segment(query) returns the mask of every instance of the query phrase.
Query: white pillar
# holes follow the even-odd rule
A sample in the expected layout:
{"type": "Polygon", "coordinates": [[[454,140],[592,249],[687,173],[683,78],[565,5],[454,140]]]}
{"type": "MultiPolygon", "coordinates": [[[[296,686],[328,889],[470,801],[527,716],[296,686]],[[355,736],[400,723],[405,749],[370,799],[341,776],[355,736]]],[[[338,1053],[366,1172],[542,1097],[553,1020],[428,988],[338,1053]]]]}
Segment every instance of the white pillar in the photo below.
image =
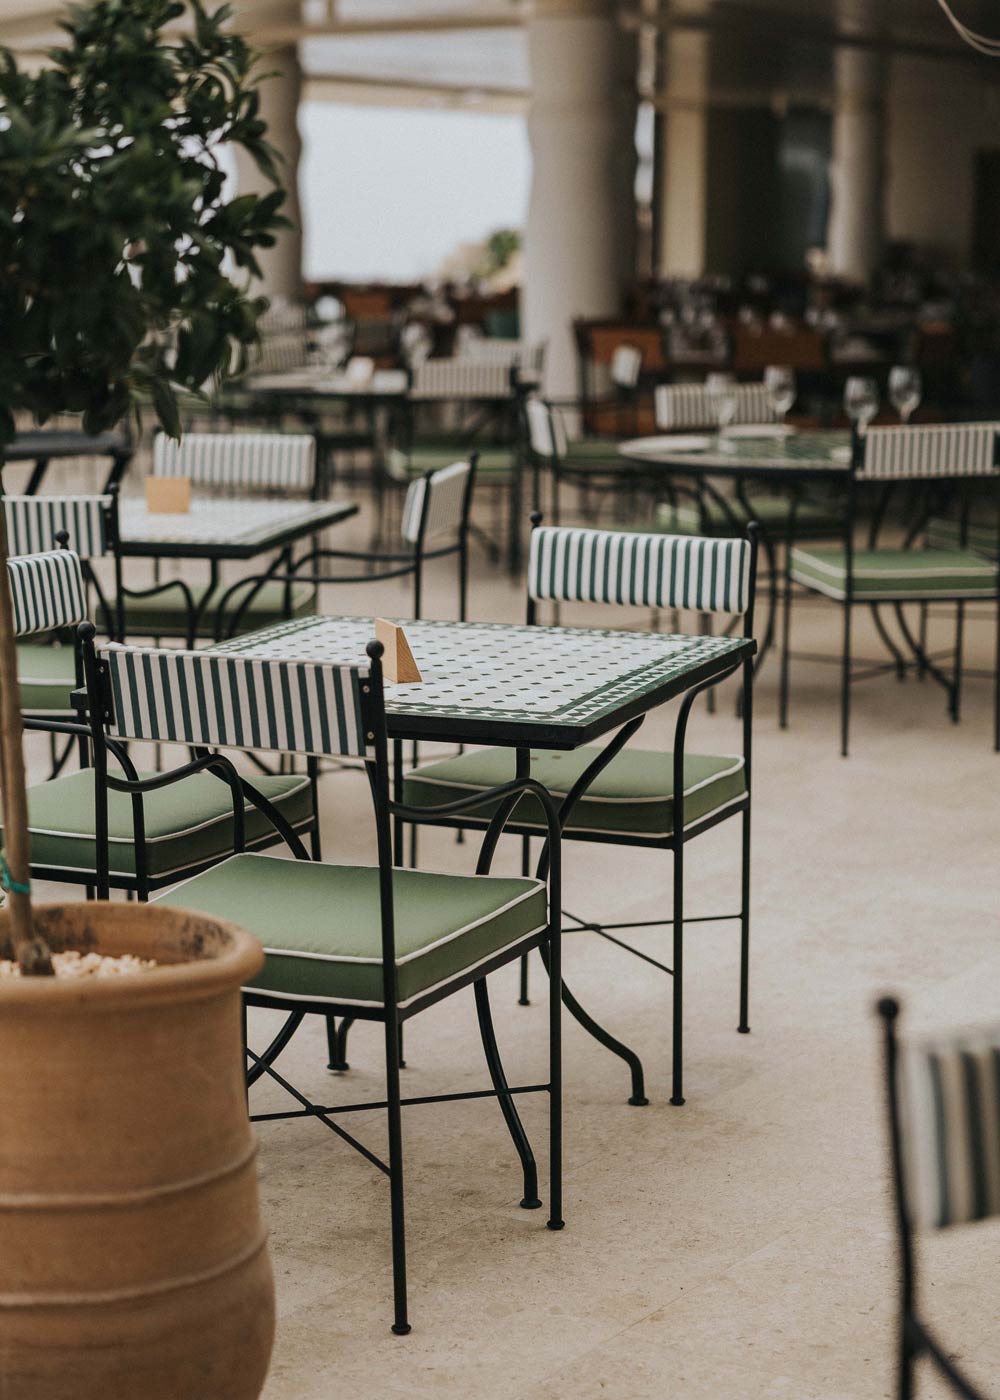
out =
{"type": "MultiPolygon", "coordinates": [[[[275,75],[263,79],[260,86],[260,115],[267,125],[267,138],[280,154],[279,175],[287,196],[280,212],[293,223],[295,228],[281,231],[273,248],[258,250],[257,257],[263,272],[259,290],[271,297],[279,296],[294,300],[302,296],[302,254],[301,209],[298,185],[301,139],[298,124],[298,110],[302,88],[301,71],[296,47],[269,50],[261,60],[261,72],[275,75]]],[[[249,158],[238,146],[235,150],[237,186],[240,193],[264,193],[273,188],[249,158]]]]}
{"type": "Polygon", "coordinates": [[[664,115],[659,155],[659,185],[661,204],[657,264],[660,277],[700,277],[706,271],[708,178],[707,173],[709,64],[710,58],[709,36],[706,32],[675,29],[666,34],[664,115]]]}
{"type": "Polygon", "coordinates": [[[884,116],[885,66],[880,54],[845,46],[835,51],[834,68],[835,105],[831,175],[831,206],[828,241],[831,272],[851,280],[866,283],[878,266],[882,252],[884,205],[884,116]]]}
{"type": "MultiPolygon", "coordinates": [[[[525,277],[522,295],[523,334],[528,341],[547,341],[546,388],[554,396],[574,396],[578,384],[571,322],[577,318],[620,315],[624,288],[632,270],[626,267],[634,236],[634,204],[624,192],[623,163],[634,172],[635,157],[622,136],[628,128],[627,107],[634,111],[635,71],[623,79],[622,36],[617,25],[615,0],[539,0],[527,30],[533,96],[528,122],[532,156],[532,179],[524,249],[525,277]]],[[[634,146],[634,123],[628,135],[634,146]]]]}

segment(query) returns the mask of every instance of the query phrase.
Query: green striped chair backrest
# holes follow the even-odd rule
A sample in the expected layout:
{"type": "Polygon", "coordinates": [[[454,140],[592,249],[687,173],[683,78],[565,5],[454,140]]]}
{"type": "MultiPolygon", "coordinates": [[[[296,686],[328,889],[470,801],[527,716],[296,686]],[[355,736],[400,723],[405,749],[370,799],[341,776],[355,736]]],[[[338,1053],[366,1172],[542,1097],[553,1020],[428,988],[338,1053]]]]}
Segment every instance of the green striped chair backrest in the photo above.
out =
{"type": "Polygon", "coordinates": [[[413,544],[419,539],[423,520],[423,536],[425,540],[438,535],[457,532],[461,528],[466,489],[471,466],[467,461],[459,461],[413,481],[408,488],[403,510],[402,533],[404,541],[413,544]]]}
{"type": "Polygon", "coordinates": [[[68,536],[68,547],[83,559],[101,557],[110,551],[109,523],[113,500],[110,495],[69,496],[61,497],[7,495],[3,499],[10,556],[29,555],[52,551],[60,547],[56,535],[64,531],[68,536]]]}
{"type": "Polygon", "coordinates": [[[929,1044],[913,1044],[902,1047],[900,1058],[902,1119],[909,1204],[914,1225],[925,1228],[943,1228],[1000,1214],[1000,1027],[985,1034],[929,1044]]]}
{"type": "MultiPolygon", "coordinates": [[[[710,394],[704,384],[659,385],[654,393],[654,410],[657,427],[667,431],[689,428],[705,428],[719,426],[720,397],[710,394]]],[[[776,421],[777,415],[769,395],[762,383],[743,383],[732,386],[727,396],[735,402],[735,411],[731,420],[735,424],[762,424],[776,421]]]]}
{"type": "Polygon", "coordinates": [[[536,601],[575,601],[738,614],[748,611],[751,595],[751,544],[743,538],[719,539],[587,529],[544,527],[533,530],[529,563],[529,596],[536,601]]]}
{"type": "Polygon", "coordinates": [[[316,442],[311,435],[303,433],[188,433],[178,442],[159,432],[153,441],[153,474],[159,476],[187,476],[196,484],[262,489],[311,490],[315,481],[316,442]]]}
{"type": "Polygon", "coordinates": [[[79,556],[68,550],[55,551],[8,559],[7,563],[15,636],[22,637],[59,628],[78,625],[87,619],[86,593],[79,556]]]}
{"type": "Polygon", "coordinates": [[[866,478],[905,479],[986,476],[996,475],[995,441],[1000,428],[1000,422],[882,427],[869,427],[865,433],[859,475],[866,478]]]}
{"type": "Polygon", "coordinates": [[[106,667],[114,713],[108,730],[114,737],[320,756],[372,756],[373,737],[369,737],[366,700],[369,689],[369,667],[253,658],[190,651],[111,645],[98,651],[98,661],[106,667]]]}

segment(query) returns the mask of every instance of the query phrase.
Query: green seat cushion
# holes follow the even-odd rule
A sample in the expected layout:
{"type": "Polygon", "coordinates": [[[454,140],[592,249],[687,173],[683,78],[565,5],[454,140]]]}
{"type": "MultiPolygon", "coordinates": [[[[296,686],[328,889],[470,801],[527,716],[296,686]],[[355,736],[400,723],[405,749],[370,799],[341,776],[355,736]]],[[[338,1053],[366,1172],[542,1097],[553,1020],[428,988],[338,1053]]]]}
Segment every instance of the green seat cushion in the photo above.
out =
{"type": "MultiPolygon", "coordinates": [[[[140,636],[184,635],[188,611],[185,596],[179,588],[171,588],[148,598],[124,597],[125,633],[127,637],[140,636]]],[[[240,631],[250,631],[285,620],[285,584],[269,582],[261,588],[246,609],[241,620],[240,631]]],[[[316,610],[315,590],[307,583],[292,586],[292,616],[304,616],[316,610]]],[[[214,634],[215,611],[211,601],[199,627],[199,635],[214,634]]],[[[198,585],[191,588],[196,607],[200,605],[207,591],[206,586],[198,585]]],[[[232,614],[242,600],[243,594],[237,592],[230,600],[226,610],[232,614]]],[[[214,598],[220,599],[228,585],[217,590],[214,598]]]]}
{"type": "MultiPolygon", "coordinates": [[[[987,519],[971,518],[968,523],[966,538],[966,549],[990,559],[998,559],[998,533],[996,519],[992,523],[987,519]]],[[[961,548],[962,527],[959,521],[950,517],[938,516],[928,519],[926,530],[926,543],[930,548],[951,550],[961,548]]]]}
{"type": "Polygon", "coordinates": [[[37,642],[22,642],[17,644],[17,658],[22,710],[28,713],[56,712],[65,713],[71,710],[69,695],[76,686],[76,678],[73,646],[64,645],[49,645],[37,642]]]}
{"type": "Polygon", "coordinates": [[[590,467],[605,466],[617,471],[626,469],[630,466],[619,456],[617,439],[583,438],[568,442],[562,458],[562,464],[567,467],[590,467]]]}
{"type": "MultiPolygon", "coordinates": [[[[232,797],[228,785],[208,772],[191,776],[143,796],[146,832],[147,870],[151,876],[166,877],[233,852],[232,797]]],[[[93,871],[96,857],[93,770],[86,769],[31,787],[28,794],[33,866],[93,871]]],[[[306,776],[263,776],[254,776],[253,785],[278,808],[292,827],[301,827],[311,820],[313,813],[311,787],[306,776]]],[[[109,793],[110,873],[133,876],[136,868],[130,795],[113,791],[109,793]]],[[[277,837],[271,824],[249,801],[245,804],[247,844],[268,844],[277,837]]]]}
{"type": "Polygon", "coordinates": [[[390,450],[390,472],[402,481],[442,469],[456,462],[466,460],[474,450],[478,453],[476,474],[477,480],[487,478],[491,480],[512,478],[514,470],[514,449],[511,445],[481,446],[467,443],[436,443],[415,445],[408,454],[398,449],[390,450]]]}
{"type": "MultiPolygon", "coordinates": [[[[996,566],[971,551],[927,549],[855,550],[853,558],[853,596],[860,600],[983,597],[995,596],[997,587],[996,566]]],[[[846,596],[847,580],[846,550],[836,547],[798,547],[792,550],[791,571],[794,581],[833,598],[842,599],[846,596]]]]}
{"type": "MultiPolygon", "coordinates": [[[[734,528],[729,517],[717,501],[706,497],[703,512],[692,502],[675,505],[663,501],[657,508],[656,527],[664,532],[682,534],[732,534],[734,528]]],[[[791,507],[789,497],[759,494],[749,497],[751,512],[747,511],[742,502],[734,497],[729,499],[730,509],[742,528],[754,518],[766,533],[780,535],[787,531],[791,507]]],[[[821,502],[801,501],[797,509],[795,523],[795,537],[819,533],[830,534],[842,529],[843,517],[833,507],[821,502]]]]}
{"type": "MultiPolygon", "coordinates": [[[[571,811],[566,831],[665,839],[673,833],[673,757],[671,753],[624,748],[596,778],[571,811]]],[[[515,778],[515,756],[509,748],[473,750],[443,761],[424,765],[408,774],[404,782],[404,803],[429,810],[515,778]]],[[[746,792],[744,761],[741,757],[686,755],[684,765],[684,822],[686,827],[740,799],[746,792]]],[[[568,753],[541,751],[531,752],[531,772],[557,799],[563,797],[601,750],[584,747],[568,753]]],[[[541,807],[533,796],[520,799],[511,821],[543,829],[545,825],[541,807]]],[[[487,820],[498,806],[491,800],[472,815],[487,820]]]]}
{"type": "MultiPolygon", "coordinates": [[[[267,955],[265,966],[251,986],[290,997],[380,1006],[383,1001],[379,869],[288,860],[241,854],[159,896],[159,902],[226,917],[250,931],[263,942],[267,955]]],[[[533,879],[448,875],[396,868],[392,871],[398,996],[400,1005],[480,964],[510,946],[547,926],[545,885],[533,879]]]]}

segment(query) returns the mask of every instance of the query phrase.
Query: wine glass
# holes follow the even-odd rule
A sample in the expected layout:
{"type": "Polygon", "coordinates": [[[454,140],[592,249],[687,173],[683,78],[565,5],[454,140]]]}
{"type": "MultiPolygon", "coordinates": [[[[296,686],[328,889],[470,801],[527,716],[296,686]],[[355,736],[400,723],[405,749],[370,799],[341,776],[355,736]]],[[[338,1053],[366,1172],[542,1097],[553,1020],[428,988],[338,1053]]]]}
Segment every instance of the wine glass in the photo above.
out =
{"type": "Polygon", "coordinates": [[[904,424],[908,424],[912,414],[920,404],[922,393],[921,377],[918,368],[907,366],[894,366],[890,372],[888,383],[889,398],[904,424]]]}
{"type": "Polygon", "coordinates": [[[794,370],[788,365],[770,365],[764,371],[764,385],[773,411],[783,422],[795,401],[796,395],[796,384],[794,370]]]}
{"type": "Polygon", "coordinates": [[[705,386],[715,418],[721,429],[729,426],[735,419],[738,408],[735,379],[732,374],[725,372],[712,372],[707,377],[705,386]]]}
{"type": "Polygon", "coordinates": [[[859,433],[864,433],[868,425],[878,412],[880,403],[877,383],[873,378],[865,376],[852,376],[847,379],[844,394],[844,409],[859,433]]]}

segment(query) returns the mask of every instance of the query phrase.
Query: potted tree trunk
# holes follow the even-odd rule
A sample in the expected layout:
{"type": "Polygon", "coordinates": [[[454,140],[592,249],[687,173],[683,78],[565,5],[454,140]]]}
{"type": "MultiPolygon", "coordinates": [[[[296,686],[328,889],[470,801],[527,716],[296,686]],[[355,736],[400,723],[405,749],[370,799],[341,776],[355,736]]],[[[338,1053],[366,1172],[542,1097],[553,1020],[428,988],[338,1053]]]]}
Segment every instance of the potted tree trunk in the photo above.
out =
{"type": "MultiPolygon", "coordinates": [[[[0,763],[5,845],[0,868],[7,903],[0,913],[0,1227],[4,1273],[0,1297],[0,1396],[31,1400],[251,1400],[262,1390],[273,1335],[273,1286],[258,1205],[254,1142],[246,1112],[241,1048],[240,987],[262,964],[260,945],[233,926],[172,910],[94,902],[32,907],[24,762],[4,519],[0,510],[0,763]],[[92,963],[116,975],[85,975],[92,963]]],[[[21,411],[42,422],[57,412],[82,412],[85,428],[100,432],[150,399],[164,429],[179,434],[177,394],[244,367],[265,302],[248,294],[257,248],[273,244],[283,197],[258,111],[256,56],[230,28],[227,8],[209,14],[197,0],[99,0],[68,12],[65,40],[40,71],[20,72],[11,54],[0,51],[0,457],[21,411]],[[244,146],[276,186],[268,195],[229,198],[218,152],[225,142],[244,146]]]]}

